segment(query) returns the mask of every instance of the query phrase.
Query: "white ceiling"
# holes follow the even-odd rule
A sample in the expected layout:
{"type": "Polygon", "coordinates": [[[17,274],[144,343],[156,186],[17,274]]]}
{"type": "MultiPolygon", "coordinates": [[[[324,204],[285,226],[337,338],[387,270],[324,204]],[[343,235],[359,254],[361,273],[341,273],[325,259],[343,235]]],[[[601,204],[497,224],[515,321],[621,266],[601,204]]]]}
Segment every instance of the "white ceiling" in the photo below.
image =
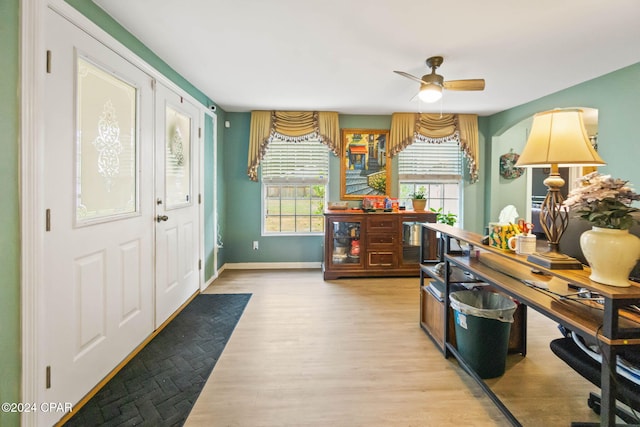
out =
{"type": "Polygon", "coordinates": [[[257,109],[337,111],[344,114],[389,114],[393,112],[447,112],[492,114],[527,102],[640,61],[640,0],[634,0],[451,0],[445,1],[411,0],[93,0],[167,63],[226,111],[241,112],[257,109]],[[445,92],[441,102],[426,105],[414,98],[419,84],[396,74],[392,70],[401,70],[419,77],[428,72],[424,59],[436,55],[444,56],[444,62],[438,71],[447,80],[483,78],[487,81],[483,92],[445,92]]]}

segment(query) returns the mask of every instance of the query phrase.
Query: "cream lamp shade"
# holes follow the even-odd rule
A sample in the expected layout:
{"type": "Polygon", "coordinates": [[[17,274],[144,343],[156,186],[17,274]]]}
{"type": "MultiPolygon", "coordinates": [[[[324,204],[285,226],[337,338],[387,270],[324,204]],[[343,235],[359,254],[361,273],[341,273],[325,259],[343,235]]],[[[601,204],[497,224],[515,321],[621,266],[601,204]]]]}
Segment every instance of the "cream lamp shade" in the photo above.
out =
{"type": "Polygon", "coordinates": [[[549,166],[553,164],[564,166],[580,165],[585,166],[603,165],[605,163],[592,146],[583,121],[582,109],[557,109],[538,113],[534,117],[531,131],[525,147],[515,166],[549,166]]]}
{"type": "Polygon", "coordinates": [[[421,88],[419,93],[419,97],[423,102],[430,103],[438,101],[442,96],[442,86],[432,83],[422,83],[421,88]]]}

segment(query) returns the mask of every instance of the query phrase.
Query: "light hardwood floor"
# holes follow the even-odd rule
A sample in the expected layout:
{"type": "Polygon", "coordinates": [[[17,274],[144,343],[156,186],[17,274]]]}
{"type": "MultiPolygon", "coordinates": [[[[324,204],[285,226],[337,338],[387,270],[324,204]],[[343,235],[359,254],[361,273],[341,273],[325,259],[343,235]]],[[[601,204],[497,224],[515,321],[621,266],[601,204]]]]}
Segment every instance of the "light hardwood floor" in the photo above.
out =
{"type": "MultiPolygon", "coordinates": [[[[509,424],[482,391],[457,364],[455,359],[446,359],[419,327],[419,278],[390,278],[323,280],[320,270],[227,270],[207,289],[205,293],[250,293],[254,294],[187,420],[186,426],[332,426],[505,426],[509,424]]],[[[529,309],[528,357],[509,356],[505,376],[488,381],[524,426],[568,426],[571,421],[597,421],[598,417],[585,405],[588,392],[595,389],[550,352],[548,342],[560,335],[554,323],[529,309]]]]}

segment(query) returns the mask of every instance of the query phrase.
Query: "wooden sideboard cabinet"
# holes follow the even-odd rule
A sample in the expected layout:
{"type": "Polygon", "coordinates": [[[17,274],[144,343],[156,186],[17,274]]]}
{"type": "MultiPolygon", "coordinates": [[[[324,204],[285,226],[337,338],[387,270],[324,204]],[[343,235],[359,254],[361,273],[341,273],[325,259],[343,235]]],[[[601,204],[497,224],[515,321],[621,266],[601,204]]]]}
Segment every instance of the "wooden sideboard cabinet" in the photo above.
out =
{"type": "MultiPolygon", "coordinates": [[[[420,271],[421,257],[422,236],[422,223],[435,222],[436,214],[432,212],[417,212],[411,211],[366,213],[361,210],[337,210],[325,212],[325,232],[323,272],[325,281],[342,277],[393,276],[418,276],[420,271]]],[[[429,238],[433,240],[430,245],[435,253],[436,237],[430,234],[429,238]]]]}

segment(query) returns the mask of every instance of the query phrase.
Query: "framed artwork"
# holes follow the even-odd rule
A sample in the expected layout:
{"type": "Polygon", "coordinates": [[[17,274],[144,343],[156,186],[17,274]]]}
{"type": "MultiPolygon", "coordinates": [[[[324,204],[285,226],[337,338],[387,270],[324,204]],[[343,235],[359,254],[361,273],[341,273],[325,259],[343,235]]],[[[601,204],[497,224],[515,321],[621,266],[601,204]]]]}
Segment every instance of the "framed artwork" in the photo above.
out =
{"type": "Polygon", "coordinates": [[[389,130],[353,129],[341,129],[342,142],[341,163],[341,199],[361,199],[366,196],[387,195],[390,189],[391,171],[390,172],[391,163],[388,158],[388,144],[389,130]]]}

